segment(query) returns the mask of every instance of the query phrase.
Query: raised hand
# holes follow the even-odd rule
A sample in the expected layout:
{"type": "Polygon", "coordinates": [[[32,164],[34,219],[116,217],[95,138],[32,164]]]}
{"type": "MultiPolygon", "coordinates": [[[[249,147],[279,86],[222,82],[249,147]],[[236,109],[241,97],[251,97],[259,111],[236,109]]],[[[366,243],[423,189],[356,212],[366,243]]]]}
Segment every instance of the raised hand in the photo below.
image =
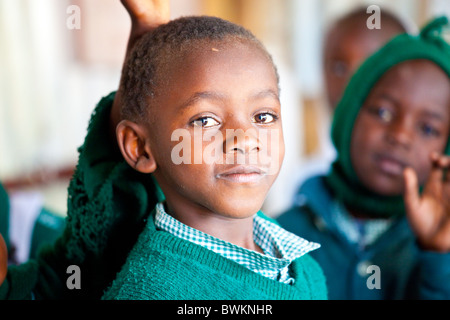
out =
{"type": "Polygon", "coordinates": [[[133,46],[135,41],[144,33],[153,29],[162,24],[167,23],[170,19],[170,0],[121,0],[123,5],[129,13],[132,22],[132,26],[128,44],[128,52],[133,46]]]}
{"type": "MultiPolygon", "coordinates": [[[[160,25],[169,22],[170,18],[170,0],[120,0],[130,16],[132,23],[127,47],[126,56],[128,56],[136,41],[145,33],[154,29],[160,25]]],[[[116,140],[115,135],[115,130],[117,125],[120,120],[120,110],[121,103],[120,94],[120,90],[118,90],[114,100],[110,118],[110,133],[111,139],[114,144],[116,140]]]]}
{"type": "Polygon", "coordinates": [[[404,197],[407,214],[408,219],[421,247],[427,250],[442,252],[450,252],[450,157],[436,154],[432,154],[431,158],[433,165],[432,170],[420,196],[417,176],[414,170],[410,168],[405,169],[404,173],[405,189],[404,197]]]}

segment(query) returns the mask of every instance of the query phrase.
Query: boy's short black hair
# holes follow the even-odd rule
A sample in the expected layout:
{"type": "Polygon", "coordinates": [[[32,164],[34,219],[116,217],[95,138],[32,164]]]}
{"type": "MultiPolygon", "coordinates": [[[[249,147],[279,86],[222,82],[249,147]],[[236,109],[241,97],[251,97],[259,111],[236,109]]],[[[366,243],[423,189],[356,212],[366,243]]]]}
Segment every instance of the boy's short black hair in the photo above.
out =
{"type": "Polygon", "coordinates": [[[121,115],[123,119],[127,119],[132,121],[147,120],[148,110],[157,87],[161,82],[163,75],[159,72],[161,67],[170,63],[173,58],[181,53],[195,48],[202,41],[214,41],[237,40],[253,43],[264,52],[273,66],[278,80],[278,74],[272,58],[260,41],[249,31],[243,27],[217,17],[203,16],[181,17],[161,26],[145,34],[138,40],[128,56],[123,67],[120,89],[122,96],[122,106],[121,115]]]}

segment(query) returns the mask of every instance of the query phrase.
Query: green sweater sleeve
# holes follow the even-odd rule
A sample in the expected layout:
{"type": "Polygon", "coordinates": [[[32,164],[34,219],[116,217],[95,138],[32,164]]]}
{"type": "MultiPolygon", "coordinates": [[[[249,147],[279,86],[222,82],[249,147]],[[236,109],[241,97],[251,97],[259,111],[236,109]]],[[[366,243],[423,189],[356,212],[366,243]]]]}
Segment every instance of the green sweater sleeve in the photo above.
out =
{"type": "Polygon", "coordinates": [[[10,300],[27,300],[32,298],[32,288],[36,285],[37,281],[37,273],[38,266],[36,261],[31,261],[18,266],[13,266],[9,268],[8,272],[7,277],[0,288],[0,299],[3,300],[9,299],[10,300]]]}
{"type": "Polygon", "coordinates": [[[92,114],[84,144],[79,149],[79,157],[77,166],[68,188],[68,210],[65,230],[55,243],[42,249],[35,260],[8,270],[7,278],[0,288],[0,299],[99,299],[122,265],[144,225],[144,220],[149,211],[157,202],[156,188],[151,176],[138,173],[126,164],[109,135],[109,116],[115,93],[111,93],[100,101],[92,114]],[[70,275],[67,270],[70,265],[78,265],[81,275],[81,289],[68,289],[66,283],[70,275]]]}

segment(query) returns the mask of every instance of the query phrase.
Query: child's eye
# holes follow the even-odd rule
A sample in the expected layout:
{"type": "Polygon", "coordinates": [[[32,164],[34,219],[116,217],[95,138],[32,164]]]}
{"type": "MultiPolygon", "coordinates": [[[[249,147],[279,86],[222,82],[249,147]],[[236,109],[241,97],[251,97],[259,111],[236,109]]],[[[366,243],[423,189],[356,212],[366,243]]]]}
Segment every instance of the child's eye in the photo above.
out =
{"type": "Polygon", "coordinates": [[[420,129],[423,135],[427,137],[439,137],[440,135],[440,131],[433,126],[425,123],[420,125],[420,129]]]}
{"type": "Polygon", "coordinates": [[[381,108],[380,108],[378,112],[379,117],[385,122],[390,122],[393,118],[393,111],[392,113],[389,109],[381,108]]]}
{"type": "Polygon", "coordinates": [[[256,123],[265,124],[269,124],[277,120],[279,118],[275,115],[270,113],[264,112],[265,113],[260,113],[254,116],[253,118],[253,122],[256,123]]]}
{"type": "Polygon", "coordinates": [[[369,108],[369,111],[376,116],[383,122],[387,123],[391,122],[394,116],[394,114],[390,109],[383,107],[379,107],[376,106],[369,108]]]}
{"type": "Polygon", "coordinates": [[[336,77],[340,77],[342,78],[346,77],[349,71],[348,65],[345,62],[341,61],[337,60],[339,61],[334,61],[332,62],[330,67],[331,71],[336,77]]]}
{"type": "Polygon", "coordinates": [[[204,128],[209,128],[214,126],[219,125],[219,122],[214,119],[215,118],[205,116],[197,119],[192,122],[192,125],[204,128]]]}

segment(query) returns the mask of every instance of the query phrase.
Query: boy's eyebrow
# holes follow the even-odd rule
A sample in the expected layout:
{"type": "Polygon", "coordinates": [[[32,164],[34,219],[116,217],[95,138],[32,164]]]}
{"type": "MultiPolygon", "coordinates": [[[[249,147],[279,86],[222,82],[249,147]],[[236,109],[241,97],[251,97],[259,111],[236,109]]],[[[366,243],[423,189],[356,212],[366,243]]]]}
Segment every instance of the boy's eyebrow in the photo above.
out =
{"type": "Polygon", "coordinates": [[[428,110],[424,112],[424,115],[433,119],[436,120],[443,122],[446,122],[445,115],[442,113],[435,111],[430,111],[428,110]]]}
{"type": "Polygon", "coordinates": [[[224,95],[217,92],[209,91],[204,91],[200,92],[196,92],[191,96],[183,103],[179,106],[179,109],[183,109],[186,108],[200,100],[224,100],[225,96],[224,95]]]}
{"type": "MultiPolygon", "coordinates": [[[[225,100],[226,96],[218,92],[210,91],[202,91],[200,92],[196,92],[183,103],[179,107],[180,110],[188,107],[200,100],[225,100]]],[[[268,97],[271,97],[279,101],[279,96],[277,92],[271,89],[266,89],[268,90],[263,90],[251,96],[252,100],[260,99],[268,97]]]]}
{"type": "Polygon", "coordinates": [[[279,100],[279,96],[278,92],[273,90],[274,89],[267,89],[262,91],[261,91],[257,93],[252,96],[253,99],[259,99],[268,97],[272,97],[276,99],[277,101],[279,100]]]}
{"type": "Polygon", "coordinates": [[[389,101],[395,105],[399,104],[398,103],[398,100],[391,95],[386,93],[382,93],[378,95],[374,98],[379,99],[384,99],[389,101]]]}

